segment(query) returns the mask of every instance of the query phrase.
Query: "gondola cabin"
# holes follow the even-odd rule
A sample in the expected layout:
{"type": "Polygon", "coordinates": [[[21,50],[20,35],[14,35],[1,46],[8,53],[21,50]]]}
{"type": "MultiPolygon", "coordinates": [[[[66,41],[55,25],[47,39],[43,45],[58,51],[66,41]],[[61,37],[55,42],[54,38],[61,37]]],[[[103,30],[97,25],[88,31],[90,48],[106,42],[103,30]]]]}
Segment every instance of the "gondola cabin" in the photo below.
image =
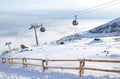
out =
{"type": "Polygon", "coordinates": [[[77,15],[75,15],[75,20],[73,20],[72,25],[77,26],[79,24],[77,20],[77,15]]]}

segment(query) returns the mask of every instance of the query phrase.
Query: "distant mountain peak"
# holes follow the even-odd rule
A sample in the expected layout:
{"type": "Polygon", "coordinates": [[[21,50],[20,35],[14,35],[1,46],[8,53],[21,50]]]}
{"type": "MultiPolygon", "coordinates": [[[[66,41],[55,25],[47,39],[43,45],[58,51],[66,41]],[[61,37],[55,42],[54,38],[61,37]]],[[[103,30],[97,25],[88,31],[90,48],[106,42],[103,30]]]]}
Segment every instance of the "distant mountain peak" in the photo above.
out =
{"type": "Polygon", "coordinates": [[[107,23],[99,26],[93,29],[89,30],[89,33],[120,33],[120,17],[107,23]]]}

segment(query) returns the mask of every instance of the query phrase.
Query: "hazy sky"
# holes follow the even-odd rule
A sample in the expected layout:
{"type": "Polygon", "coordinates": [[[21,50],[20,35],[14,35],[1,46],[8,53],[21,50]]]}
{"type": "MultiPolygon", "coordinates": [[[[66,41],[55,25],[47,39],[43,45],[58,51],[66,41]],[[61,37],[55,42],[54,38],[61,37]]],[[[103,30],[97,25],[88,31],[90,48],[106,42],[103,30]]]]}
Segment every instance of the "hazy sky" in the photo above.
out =
{"type": "MultiPolygon", "coordinates": [[[[47,19],[50,18],[50,19],[53,18],[61,17],[76,12],[87,9],[87,8],[91,8],[92,7],[97,6],[104,3],[109,2],[116,1],[112,4],[120,2],[120,0],[0,0],[0,16],[3,17],[14,17],[12,16],[21,17],[21,16],[28,17],[39,17],[40,19],[43,18],[47,19]]],[[[119,16],[118,14],[120,13],[120,4],[114,4],[116,5],[112,5],[109,7],[99,11],[96,11],[96,12],[84,15],[84,17],[80,16],[80,17],[84,18],[113,18],[119,16]],[[103,16],[103,14],[104,12],[104,15],[108,15],[107,17],[103,16]],[[98,14],[101,16],[96,16],[96,14],[98,14]],[[94,17],[93,16],[94,14],[94,17]]],[[[78,13],[79,14],[82,12],[78,13]]]]}
{"type": "MultiPolygon", "coordinates": [[[[2,39],[2,38],[15,37],[19,36],[20,37],[30,37],[31,34],[29,34],[30,32],[28,29],[32,23],[39,23],[39,25],[42,21],[44,24],[44,25],[49,27],[49,24],[52,24],[52,26],[57,26],[52,20],[56,20],[57,17],[59,19],[57,20],[64,19],[70,19],[74,18],[74,15],[78,15],[78,18],[81,19],[114,19],[119,17],[120,13],[120,0],[0,0],[0,38],[2,39]],[[91,8],[100,5],[105,3],[109,3],[107,4],[103,6],[100,6],[96,8],[90,9],[91,8]],[[46,23],[49,19],[51,21],[47,23],[46,23]],[[79,11],[83,10],[82,12],[79,11]],[[114,2],[112,3],[109,2],[114,2]],[[86,11],[83,11],[84,10],[86,10],[86,11]],[[87,11],[86,9],[88,9],[87,11]],[[25,34],[26,32],[26,36],[25,34]],[[92,11],[94,12],[91,12],[92,11]]],[[[2,40],[0,40],[1,42],[2,40]]]]}

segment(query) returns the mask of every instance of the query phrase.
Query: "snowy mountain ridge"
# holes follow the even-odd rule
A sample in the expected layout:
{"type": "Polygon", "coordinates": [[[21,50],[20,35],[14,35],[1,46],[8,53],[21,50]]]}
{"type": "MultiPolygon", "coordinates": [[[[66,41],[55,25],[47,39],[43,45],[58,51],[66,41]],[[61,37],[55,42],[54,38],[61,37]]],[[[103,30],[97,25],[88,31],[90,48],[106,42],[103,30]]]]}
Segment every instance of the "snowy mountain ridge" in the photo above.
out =
{"type": "Polygon", "coordinates": [[[97,27],[82,33],[77,33],[72,35],[66,36],[56,41],[57,44],[60,44],[62,42],[70,42],[75,40],[79,40],[83,38],[97,38],[102,37],[115,36],[119,36],[120,34],[120,17],[107,23],[99,26],[97,27]]]}
{"type": "Polygon", "coordinates": [[[120,17],[107,23],[99,26],[91,30],[88,31],[91,33],[120,33],[120,17]]]}

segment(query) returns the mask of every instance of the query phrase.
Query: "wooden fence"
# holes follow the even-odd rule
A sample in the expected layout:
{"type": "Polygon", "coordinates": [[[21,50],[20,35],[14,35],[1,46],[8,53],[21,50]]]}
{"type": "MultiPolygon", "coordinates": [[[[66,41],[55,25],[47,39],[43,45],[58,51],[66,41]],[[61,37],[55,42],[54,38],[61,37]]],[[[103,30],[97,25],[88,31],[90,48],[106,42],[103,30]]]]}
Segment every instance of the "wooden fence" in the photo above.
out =
{"type": "Polygon", "coordinates": [[[79,74],[81,77],[83,73],[84,75],[84,70],[88,70],[101,71],[107,72],[118,73],[120,74],[120,70],[111,70],[105,69],[91,68],[85,67],[85,63],[90,62],[94,62],[92,63],[97,62],[99,62],[104,63],[102,62],[107,63],[119,63],[120,65],[120,60],[96,60],[88,59],[74,60],[57,60],[53,59],[55,60],[49,59],[43,59],[29,58],[2,58],[2,63],[5,64],[3,63],[8,63],[10,65],[16,64],[20,64],[24,66],[22,67],[25,68],[29,66],[35,66],[42,67],[43,71],[43,72],[48,69],[50,68],[55,69],[68,69],[79,70],[79,74]],[[56,66],[52,66],[48,65],[49,63],[50,62],[78,62],[79,63],[79,67],[62,67],[58,66],[60,67],[56,66]],[[36,63],[34,64],[27,61],[33,61],[42,62],[40,63],[36,63]]]}

